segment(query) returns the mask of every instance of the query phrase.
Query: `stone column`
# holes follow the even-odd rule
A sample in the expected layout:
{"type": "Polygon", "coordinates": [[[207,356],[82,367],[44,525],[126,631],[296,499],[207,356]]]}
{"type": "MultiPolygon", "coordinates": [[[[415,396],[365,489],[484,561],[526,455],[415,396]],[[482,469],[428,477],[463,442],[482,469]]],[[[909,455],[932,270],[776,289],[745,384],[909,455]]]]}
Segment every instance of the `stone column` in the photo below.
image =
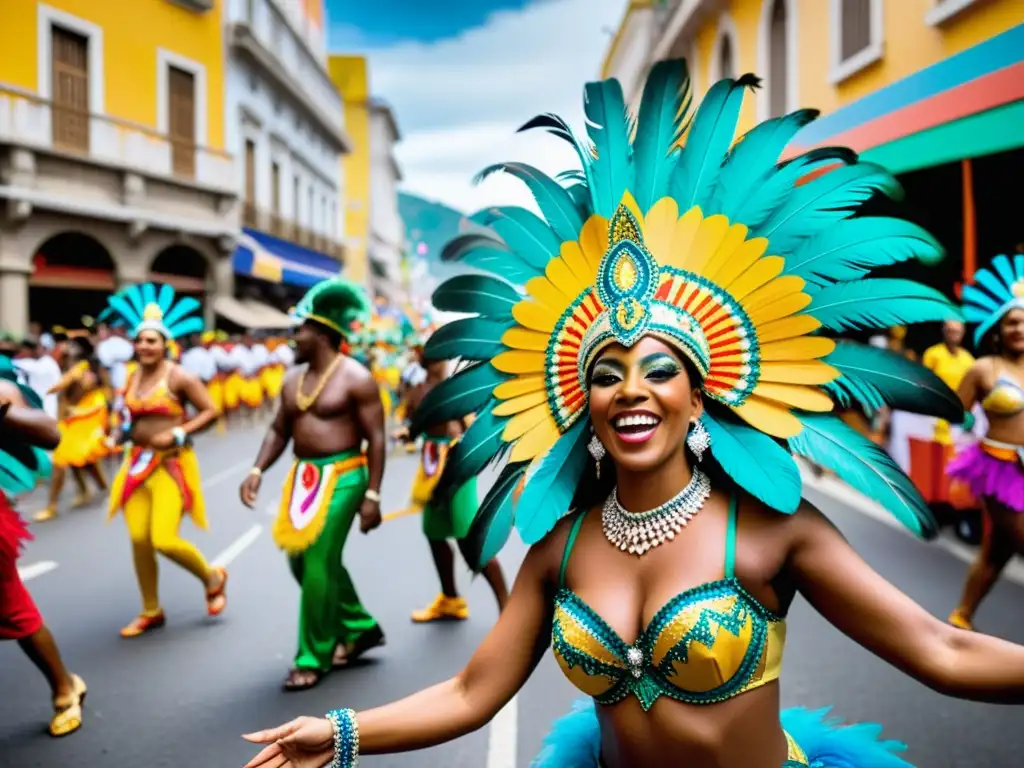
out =
{"type": "Polygon", "coordinates": [[[29,312],[28,279],[32,271],[31,262],[27,254],[18,253],[15,249],[16,241],[0,233],[0,329],[21,338],[28,332],[29,312]]]}
{"type": "Polygon", "coordinates": [[[213,266],[212,271],[207,281],[207,288],[204,305],[206,326],[212,329],[216,322],[216,314],[214,310],[214,302],[217,297],[222,296],[232,297],[234,293],[234,275],[232,259],[232,255],[229,251],[225,256],[222,250],[213,266]]]}

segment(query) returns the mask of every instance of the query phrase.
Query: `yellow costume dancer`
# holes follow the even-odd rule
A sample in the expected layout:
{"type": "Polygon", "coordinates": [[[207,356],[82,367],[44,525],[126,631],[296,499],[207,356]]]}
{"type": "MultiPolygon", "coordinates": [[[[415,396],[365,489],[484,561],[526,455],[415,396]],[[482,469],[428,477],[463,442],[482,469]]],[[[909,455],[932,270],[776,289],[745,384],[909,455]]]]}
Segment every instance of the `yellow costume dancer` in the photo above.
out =
{"type": "Polygon", "coordinates": [[[284,340],[279,338],[267,339],[266,345],[270,356],[269,362],[261,370],[261,383],[267,399],[272,401],[276,400],[282,390],[286,368],[284,364],[277,356],[277,350],[288,343],[284,340]]]}
{"type": "Polygon", "coordinates": [[[134,637],[166,623],[158,595],[156,553],[163,554],[204,582],[208,614],[218,616],[226,605],[225,588],[228,575],[223,568],[210,566],[196,547],[179,536],[180,521],[187,514],[199,529],[208,528],[197,460],[190,443],[190,435],[212,423],[217,414],[201,380],[166,358],[169,339],[201,329],[202,321],[191,314],[200,304],[188,297],[175,304],[173,289],[165,285],[158,291],[150,284],[132,287],[109,299],[111,306],[132,329],[139,366],[129,377],[124,402],[131,423],[125,426],[131,440],[121,468],[114,482],[109,505],[110,518],[123,509],[132,543],[135,568],[142,597],[142,613],[120,632],[123,637],[134,637]],[[185,402],[192,404],[199,414],[186,422],[185,402]]]}

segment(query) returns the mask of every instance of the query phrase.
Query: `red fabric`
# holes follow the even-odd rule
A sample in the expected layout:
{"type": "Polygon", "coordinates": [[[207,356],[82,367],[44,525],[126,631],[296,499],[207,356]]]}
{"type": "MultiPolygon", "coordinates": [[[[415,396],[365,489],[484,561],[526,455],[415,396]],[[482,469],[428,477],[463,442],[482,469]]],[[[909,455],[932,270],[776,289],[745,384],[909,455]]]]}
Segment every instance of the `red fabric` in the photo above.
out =
{"type": "Polygon", "coordinates": [[[0,561],[8,560],[13,563],[17,558],[24,542],[33,538],[24,522],[12,507],[4,494],[0,491],[0,561]]]}
{"type": "Polygon", "coordinates": [[[16,559],[22,542],[32,538],[20,518],[10,505],[5,495],[0,492],[0,640],[18,640],[32,635],[43,626],[43,620],[33,600],[25,588],[17,570],[16,559]]]}

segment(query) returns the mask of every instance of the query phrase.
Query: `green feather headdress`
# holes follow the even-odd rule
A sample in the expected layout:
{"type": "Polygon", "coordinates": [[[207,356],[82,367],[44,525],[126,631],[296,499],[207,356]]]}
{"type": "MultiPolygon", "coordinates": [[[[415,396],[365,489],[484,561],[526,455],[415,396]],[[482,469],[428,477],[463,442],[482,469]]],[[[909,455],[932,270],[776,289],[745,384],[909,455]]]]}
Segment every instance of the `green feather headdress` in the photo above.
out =
{"type": "Polygon", "coordinates": [[[519,207],[489,207],[470,218],[492,232],[463,234],[445,248],[442,259],[462,262],[490,274],[459,275],[439,286],[432,300],[436,309],[476,315],[439,328],[425,347],[427,357],[459,357],[474,363],[431,391],[418,412],[414,429],[475,412],[479,415],[453,451],[442,484],[454,488],[497,459],[508,462],[482,505],[466,547],[479,567],[498,552],[515,524],[527,544],[541,539],[567,510],[589,460],[588,363],[608,343],[634,344],[641,336],[656,335],[688,357],[701,374],[713,457],[741,488],[783,514],[797,510],[803,490],[794,454],[805,456],[880,502],[918,535],[934,534],[934,519],[912,484],[889,457],[831,413],[834,406],[883,404],[961,422],[963,413],[956,396],[931,373],[892,354],[834,341],[829,334],[959,317],[957,309],[940,293],[909,280],[868,277],[872,269],[915,259],[931,264],[944,254],[926,231],[900,219],[854,216],[863,203],[878,192],[897,198],[902,192],[894,176],[843,148],[818,149],[783,164],[777,160],[796,133],[818,115],[806,109],[762,123],[733,143],[744,92],[758,81],[750,75],[715,83],[694,115],[686,63],[668,60],[652,68],[635,120],[627,109],[619,83],[612,80],[585,85],[588,142],[577,138],[562,119],[550,114],[534,118],[523,129],[543,128],[574,147],[582,167],[553,178],[524,163],[503,163],[483,170],[481,178],[501,170],[521,180],[530,189],[543,217],[519,207]],[[524,476],[528,478],[514,511],[511,494],[524,476]]]}
{"type": "Polygon", "coordinates": [[[317,283],[306,293],[294,310],[293,316],[300,321],[309,320],[316,322],[345,336],[349,335],[352,324],[357,321],[365,322],[371,311],[370,301],[364,289],[356,283],[339,277],[327,279],[317,283]]]}

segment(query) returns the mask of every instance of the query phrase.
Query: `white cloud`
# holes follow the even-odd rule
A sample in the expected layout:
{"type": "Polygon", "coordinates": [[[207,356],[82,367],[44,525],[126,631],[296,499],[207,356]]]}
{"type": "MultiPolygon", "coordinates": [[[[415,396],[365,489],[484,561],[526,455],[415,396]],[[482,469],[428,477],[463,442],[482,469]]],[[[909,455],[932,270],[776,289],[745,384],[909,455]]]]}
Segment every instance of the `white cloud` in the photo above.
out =
{"type": "Polygon", "coordinates": [[[403,189],[469,212],[493,203],[533,205],[519,182],[504,175],[491,177],[477,188],[471,184],[472,177],[487,164],[507,160],[524,160],[551,174],[577,165],[572,149],[563,141],[538,130],[516,135],[516,129],[538,113],[556,112],[582,131],[582,93],[584,83],[598,78],[603,55],[624,8],[624,0],[539,0],[519,11],[496,12],[482,25],[456,37],[428,44],[407,42],[369,52],[372,91],[393,105],[404,137],[396,152],[405,176],[403,189]]]}

